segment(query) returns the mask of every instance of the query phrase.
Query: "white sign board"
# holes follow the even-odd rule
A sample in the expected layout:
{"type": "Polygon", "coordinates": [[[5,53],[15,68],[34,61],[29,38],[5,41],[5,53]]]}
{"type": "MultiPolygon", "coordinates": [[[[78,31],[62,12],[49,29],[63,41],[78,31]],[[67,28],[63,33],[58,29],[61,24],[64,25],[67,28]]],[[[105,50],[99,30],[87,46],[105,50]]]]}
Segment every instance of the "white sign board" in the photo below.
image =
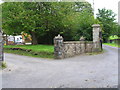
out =
{"type": "Polygon", "coordinates": [[[14,43],[14,36],[8,36],[8,41],[13,41],[14,43]]]}

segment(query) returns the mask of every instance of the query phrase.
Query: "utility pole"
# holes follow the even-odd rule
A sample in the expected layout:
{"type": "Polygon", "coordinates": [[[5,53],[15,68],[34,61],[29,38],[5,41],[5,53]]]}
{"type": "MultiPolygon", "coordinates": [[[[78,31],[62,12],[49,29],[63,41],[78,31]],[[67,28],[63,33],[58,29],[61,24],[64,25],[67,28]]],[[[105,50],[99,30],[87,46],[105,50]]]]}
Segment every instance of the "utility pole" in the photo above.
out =
{"type": "Polygon", "coordinates": [[[118,22],[120,26],[120,0],[118,3],[118,22]]]}
{"type": "Polygon", "coordinates": [[[95,19],[95,7],[94,4],[95,6],[94,0],[93,1],[93,14],[95,19]]]}

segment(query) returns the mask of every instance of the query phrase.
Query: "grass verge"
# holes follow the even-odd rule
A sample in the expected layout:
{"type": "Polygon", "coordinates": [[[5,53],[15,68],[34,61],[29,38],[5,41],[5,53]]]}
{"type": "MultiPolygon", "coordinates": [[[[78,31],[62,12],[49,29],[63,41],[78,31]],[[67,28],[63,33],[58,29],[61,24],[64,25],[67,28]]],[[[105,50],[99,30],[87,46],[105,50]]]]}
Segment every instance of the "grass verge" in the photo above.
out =
{"type": "Polygon", "coordinates": [[[50,59],[54,58],[54,47],[50,45],[13,45],[15,46],[11,45],[6,45],[8,46],[4,46],[4,52],[9,53],[17,54],[20,55],[29,56],[43,58],[50,58],[50,59]]]}
{"type": "Polygon", "coordinates": [[[105,45],[116,47],[119,47],[120,49],[120,44],[114,43],[102,43],[105,45]]]}

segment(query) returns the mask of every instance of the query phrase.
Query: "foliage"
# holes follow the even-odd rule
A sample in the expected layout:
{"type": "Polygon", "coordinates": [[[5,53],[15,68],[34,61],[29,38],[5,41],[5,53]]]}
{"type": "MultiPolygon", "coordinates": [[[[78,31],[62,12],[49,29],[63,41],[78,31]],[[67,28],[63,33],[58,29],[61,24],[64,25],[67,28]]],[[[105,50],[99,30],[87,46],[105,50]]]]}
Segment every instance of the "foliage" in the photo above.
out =
{"type": "Polygon", "coordinates": [[[103,41],[106,42],[111,35],[116,33],[117,29],[117,24],[116,26],[115,18],[116,14],[111,10],[108,10],[104,8],[102,9],[98,9],[97,19],[100,21],[103,26],[102,30],[103,30],[102,34],[103,32],[103,41]]]}
{"type": "Polygon", "coordinates": [[[94,19],[92,10],[91,5],[87,2],[6,2],[2,4],[3,22],[3,32],[9,35],[14,35],[21,34],[21,32],[23,32],[31,35],[32,37],[32,44],[36,44],[40,43],[45,44],[51,44],[53,43],[53,39],[56,35],[61,34],[64,38],[64,40],[80,40],[78,39],[82,36],[85,36],[87,40],[91,40],[92,34],[92,24],[97,23],[99,21],[94,19]]]}
{"type": "Polygon", "coordinates": [[[99,22],[96,18],[95,20],[94,17],[92,13],[90,13],[86,10],[81,13],[80,14],[76,21],[77,22],[78,22],[76,26],[75,25],[77,32],[76,30],[76,34],[75,38],[74,36],[75,40],[80,40],[78,39],[82,36],[86,38],[86,40],[91,41],[92,39],[92,25],[96,23],[97,24],[99,24],[99,22]]]}
{"type": "Polygon", "coordinates": [[[109,40],[119,39],[120,38],[116,35],[112,36],[111,37],[110,35],[109,40]]]}
{"type": "Polygon", "coordinates": [[[8,67],[7,66],[6,62],[2,61],[0,68],[4,69],[8,67]]]}

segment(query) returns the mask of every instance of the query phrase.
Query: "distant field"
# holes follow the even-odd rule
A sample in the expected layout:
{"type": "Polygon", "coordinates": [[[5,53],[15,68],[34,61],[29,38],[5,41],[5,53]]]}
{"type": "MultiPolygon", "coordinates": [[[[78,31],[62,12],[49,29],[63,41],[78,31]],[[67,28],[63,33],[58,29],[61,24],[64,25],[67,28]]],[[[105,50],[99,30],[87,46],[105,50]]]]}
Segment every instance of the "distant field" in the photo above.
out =
{"type": "Polygon", "coordinates": [[[4,46],[4,52],[18,54],[28,56],[38,57],[45,58],[54,58],[54,47],[51,45],[6,45],[8,46],[4,46]],[[13,50],[17,48],[21,50],[13,50]]]}
{"type": "Polygon", "coordinates": [[[104,45],[107,45],[115,47],[119,47],[120,49],[120,45],[119,45],[115,43],[104,43],[104,45]]]}

